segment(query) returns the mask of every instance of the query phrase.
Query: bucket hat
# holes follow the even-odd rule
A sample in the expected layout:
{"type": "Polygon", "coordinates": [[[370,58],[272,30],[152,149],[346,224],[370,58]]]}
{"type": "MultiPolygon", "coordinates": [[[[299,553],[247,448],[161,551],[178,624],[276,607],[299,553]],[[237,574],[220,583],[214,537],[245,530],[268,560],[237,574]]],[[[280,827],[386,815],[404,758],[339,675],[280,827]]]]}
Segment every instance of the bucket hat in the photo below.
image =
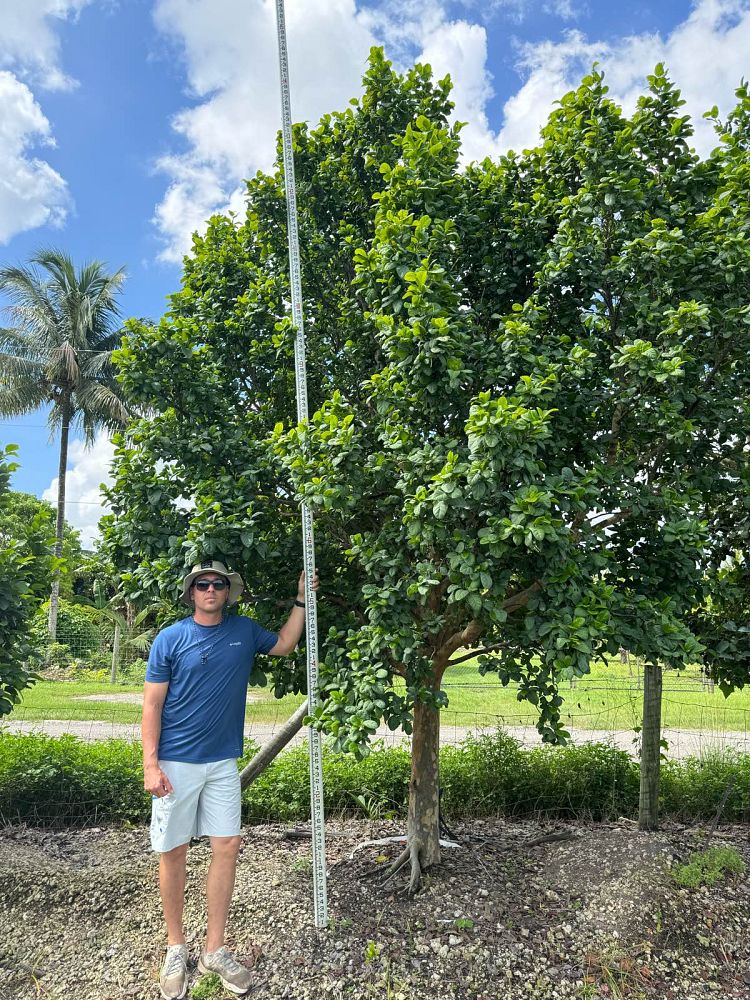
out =
{"type": "Polygon", "coordinates": [[[189,594],[190,588],[197,577],[205,573],[211,572],[224,577],[229,581],[229,594],[228,605],[235,604],[239,599],[244,589],[244,583],[240,575],[235,572],[230,572],[222,562],[207,560],[193,566],[190,572],[184,578],[181,599],[185,604],[192,606],[189,594]]]}

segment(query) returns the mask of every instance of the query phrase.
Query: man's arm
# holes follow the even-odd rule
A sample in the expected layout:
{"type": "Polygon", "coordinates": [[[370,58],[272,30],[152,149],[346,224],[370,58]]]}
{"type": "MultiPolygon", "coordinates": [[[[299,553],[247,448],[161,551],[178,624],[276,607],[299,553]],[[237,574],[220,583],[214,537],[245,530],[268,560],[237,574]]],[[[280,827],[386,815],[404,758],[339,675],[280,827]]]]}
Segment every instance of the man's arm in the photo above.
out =
{"type": "Polygon", "coordinates": [[[168,682],[159,683],[146,681],[144,687],[142,722],[142,734],[144,785],[145,790],[158,797],[162,797],[172,792],[173,788],[167,776],[158,766],[158,749],[161,727],[162,710],[169,686],[168,682]]]}
{"type": "MultiPolygon", "coordinates": [[[[270,651],[270,655],[279,656],[287,655],[295,649],[301,637],[305,622],[305,608],[294,605],[287,620],[278,632],[278,641],[270,651]]],[[[304,602],[306,594],[305,589],[305,575],[303,571],[299,578],[298,584],[297,601],[304,602]]],[[[312,587],[313,591],[318,591],[319,581],[317,571],[313,578],[312,587]]]]}

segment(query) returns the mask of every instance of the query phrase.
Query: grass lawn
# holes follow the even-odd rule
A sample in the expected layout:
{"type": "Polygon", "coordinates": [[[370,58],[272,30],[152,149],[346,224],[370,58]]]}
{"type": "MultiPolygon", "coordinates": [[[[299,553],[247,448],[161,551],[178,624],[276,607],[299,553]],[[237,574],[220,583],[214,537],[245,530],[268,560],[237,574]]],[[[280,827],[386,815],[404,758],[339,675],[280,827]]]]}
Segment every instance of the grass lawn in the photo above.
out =
{"type": "MultiPolygon", "coordinates": [[[[568,681],[560,684],[560,694],[564,699],[562,713],[565,724],[576,728],[605,730],[630,729],[640,725],[642,712],[642,677],[634,666],[631,672],[617,660],[608,665],[599,663],[592,665],[591,673],[571,686],[568,681]]],[[[663,686],[663,727],[716,731],[750,731],[750,688],[736,692],[726,699],[717,687],[713,691],[702,685],[700,671],[696,668],[679,672],[665,670],[663,686]]],[[[494,674],[480,676],[474,664],[470,661],[446,673],[444,684],[450,704],[443,714],[442,725],[470,726],[480,724],[535,725],[537,717],[534,706],[517,700],[515,686],[502,687],[494,674]]]]}
{"type": "MultiPolygon", "coordinates": [[[[107,682],[61,681],[39,681],[31,688],[23,692],[21,704],[15,708],[11,718],[18,720],[33,721],[46,719],[92,721],[128,724],[139,724],[141,717],[141,702],[120,700],[125,695],[141,696],[144,685],[111,684],[107,682]],[[102,696],[111,696],[119,700],[99,700],[102,696]]],[[[288,696],[278,700],[265,689],[251,688],[246,714],[247,722],[279,723],[286,720],[303,701],[302,696],[288,696]]]]}
{"type": "MultiPolygon", "coordinates": [[[[595,664],[590,674],[572,687],[565,681],[559,691],[564,698],[563,717],[566,725],[586,729],[631,729],[641,723],[641,694],[638,674],[616,661],[609,666],[595,664]]],[[[14,710],[13,718],[31,721],[46,719],[96,721],[137,724],[140,720],[141,710],[139,702],[91,700],[91,696],[141,694],[142,685],[112,685],[106,682],[62,682],[40,681],[24,694],[22,703],[14,710]]],[[[480,676],[474,664],[470,661],[455,668],[447,674],[445,687],[450,704],[442,714],[443,727],[473,727],[481,725],[534,725],[537,717],[533,706],[517,700],[515,687],[503,688],[494,675],[480,676]]],[[[750,690],[735,693],[726,699],[717,688],[712,692],[702,685],[699,673],[695,671],[667,672],[664,677],[663,724],[667,727],[712,731],[748,731],[750,727],[750,690]]],[[[282,723],[302,701],[302,696],[289,696],[277,701],[268,689],[251,688],[246,717],[248,723],[282,723]]]]}

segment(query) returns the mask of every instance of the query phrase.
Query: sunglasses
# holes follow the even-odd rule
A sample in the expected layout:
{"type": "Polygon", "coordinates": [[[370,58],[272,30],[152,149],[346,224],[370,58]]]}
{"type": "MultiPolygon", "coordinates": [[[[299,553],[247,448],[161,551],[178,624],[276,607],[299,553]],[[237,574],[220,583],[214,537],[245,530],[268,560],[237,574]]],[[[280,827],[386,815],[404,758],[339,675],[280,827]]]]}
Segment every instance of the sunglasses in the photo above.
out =
{"type": "Polygon", "coordinates": [[[219,579],[217,580],[198,580],[192,585],[198,590],[204,592],[208,591],[212,586],[216,592],[220,592],[227,588],[228,585],[226,581],[219,579]]]}

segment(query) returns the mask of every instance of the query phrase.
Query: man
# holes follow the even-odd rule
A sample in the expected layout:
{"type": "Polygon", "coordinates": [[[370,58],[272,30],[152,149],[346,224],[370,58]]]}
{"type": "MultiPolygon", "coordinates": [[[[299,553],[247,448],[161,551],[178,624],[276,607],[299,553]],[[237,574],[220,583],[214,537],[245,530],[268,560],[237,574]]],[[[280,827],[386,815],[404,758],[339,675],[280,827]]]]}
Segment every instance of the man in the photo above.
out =
{"type": "MultiPolygon", "coordinates": [[[[216,560],[198,563],[184,579],[181,600],[193,608],[193,614],[159,632],[150,651],[144,688],[142,731],[145,789],[152,794],[151,844],[160,855],[160,890],[168,937],[167,953],[160,975],[160,991],[167,1000],[184,998],[187,988],[187,950],[182,922],[188,845],[193,836],[210,837],[212,857],[207,878],[207,938],[198,963],[201,972],[217,972],[226,988],[241,995],[251,987],[251,976],[225,946],[224,937],[240,845],[240,782],[236,759],[241,756],[247,688],[256,653],[287,655],[296,648],[304,626],[305,573],[299,577],[297,597],[287,620],[276,635],[246,616],[226,615],[226,607],[236,603],[245,588],[241,577],[216,560]]],[[[311,586],[317,591],[317,574],[311,586]]]]}

